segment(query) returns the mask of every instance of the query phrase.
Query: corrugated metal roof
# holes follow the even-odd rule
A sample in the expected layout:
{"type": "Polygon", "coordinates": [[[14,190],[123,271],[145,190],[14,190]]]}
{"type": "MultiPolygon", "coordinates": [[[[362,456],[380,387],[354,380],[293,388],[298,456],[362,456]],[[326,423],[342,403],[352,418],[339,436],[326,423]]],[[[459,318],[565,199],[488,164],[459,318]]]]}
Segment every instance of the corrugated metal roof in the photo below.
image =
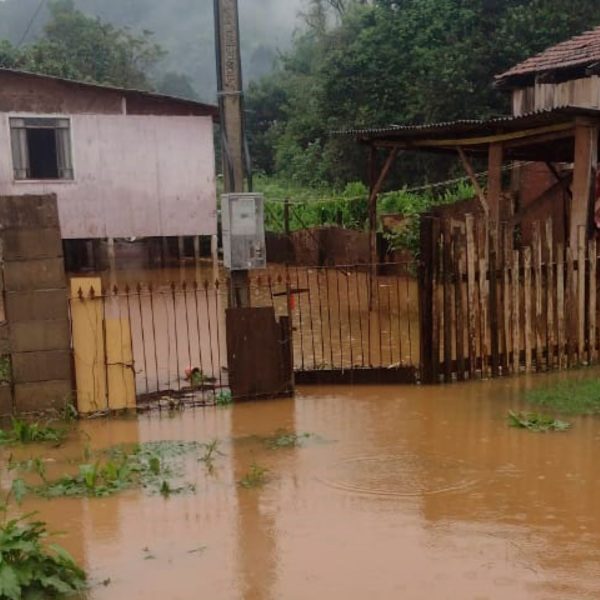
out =
{"type": "Polygon", "coordinates": [[[126,96],[134,96],[145,97],[159,101],[180,105],[185,105],[205,113],[208,116],[218,117],[218,108],[214,105],[179,97],[142,90],[133,89],[75,80],[21,70],[4,68],[0,68],[0,76],[4,73],[17,75],[35,79],[39,79],[55,81],[68,85],[96,89],[99,91],[116,92],[126,96]]]}
{"type": "Polygon", "coordinates": [[[494,78],[499,83],[504,80],[519,76],[553,70],[585,65],[600,61],[600,26],[551,47],[536,55],[527,59],[494,78]]]}
{"type": "Polygon", "coordinates": [[[577,116],[585,116],[600,118],[600,109],[596,109],[573,106],[565,106],[556,108],[537,111],[518,116],[503,116],[485,120],[477,119],[462,119],[454,121],[423,124],[417,125],[395,125],[379,128],[358,128],[342,131],[335,131],[333,135],[343,135],[352,136],[364,141],[389,138],[421,138],[425,135],[433,137],[437,137],[451,133],[465,135],[482,135],[526,129],[544,125],[565,122],[577,116]]]}

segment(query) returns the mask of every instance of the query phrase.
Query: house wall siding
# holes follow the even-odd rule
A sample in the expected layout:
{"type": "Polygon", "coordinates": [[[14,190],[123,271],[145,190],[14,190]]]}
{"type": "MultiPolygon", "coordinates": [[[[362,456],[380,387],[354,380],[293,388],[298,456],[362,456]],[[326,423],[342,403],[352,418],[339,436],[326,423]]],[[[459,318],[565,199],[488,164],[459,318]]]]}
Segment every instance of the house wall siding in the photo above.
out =
{"type": "Polygon", "coordinates": [[[565,106],[577,106],[589,108],[600,108],[600,77],[596,76],[576,79],[554,84],[550,83],[539,83],[534,86],[513,90],[513,114],[517,116],[539,110],[555,108],[565,106]]]}
{"type": "MultiPolygon", "coordinates": [[[[20,112],[0,114],[0,195],[57,193],[62,239],[121,237],[212,235],[217,232],[215,166],[212,118],[208,116],[174,116],[106,114],[122,112],[121,96],[118,97],[118,111],[111,94],[96,94],[96,100],[84,94],[69,95],[69,102],[61,104],[60,98],[35,100],[36,90],[31,88],[32,100],[19,103],[20,112]],[[51,113],[70,117],[75,180],[71,182],[14,182],[10,142],[9,116],[14,113],[25,117],[29,113],[38,115],[51,113]],[[86,107],[93,114],[78,111],[86,107]]],[[[0,111],[7,106],[6,97],[0,94],[0,111]]]]}

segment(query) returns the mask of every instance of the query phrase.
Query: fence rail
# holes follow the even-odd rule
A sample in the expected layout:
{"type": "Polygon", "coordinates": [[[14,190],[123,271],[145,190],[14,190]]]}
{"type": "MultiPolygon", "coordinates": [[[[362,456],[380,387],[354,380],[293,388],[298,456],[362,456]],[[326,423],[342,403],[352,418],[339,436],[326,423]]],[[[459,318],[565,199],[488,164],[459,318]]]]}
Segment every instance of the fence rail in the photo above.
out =
{"type": "Polygon", "coordinates": [[[423,347],[421,359],[423,379],[428,382],[460,380],[468,378],[558,369],[597,362],[599,344],[597,322],[597,247],[595,239],[587,241],[582,227],[576,249],[553,243],[552,221],[534,225],[531,246],[518,247],[512,231],[505,226],[496,229],[481,221],[477,223],[468,215],[463,223],[429,219],[424,222],[422,237],[423,266],[421,295],[423,347]]]}

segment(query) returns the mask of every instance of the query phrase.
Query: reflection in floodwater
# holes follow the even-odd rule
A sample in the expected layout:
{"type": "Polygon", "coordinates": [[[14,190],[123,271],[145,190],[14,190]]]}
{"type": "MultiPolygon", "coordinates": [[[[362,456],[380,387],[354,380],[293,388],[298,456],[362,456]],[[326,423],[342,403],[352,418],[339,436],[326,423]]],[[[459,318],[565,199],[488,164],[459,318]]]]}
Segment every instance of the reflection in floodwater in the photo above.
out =
{"type": "MultiPolygon", "coordinates": [[[[431,387],[334,387],[301,389],[296,399],[242,404],[226,409],[213,408],[183,411],[170,417],[151,414],[134,419],[81,422],[81,437],[58,449],[43,449],[53,459],[52,474],[72,467],[66,462],[80,457],[88,435],[93,447],[152,440],[222,440],[213,475],[195,458],[186,464],[187,478],[197,484],[196,494],[164,498],[133,490],[107,499],[26,500],[23,511],[38,510],[52,530],[67,531],[61,542],[83,562],[96,583],[110,577],[110,584],[94,586],[91,599],[156,598],[195,600],[200,597],[253,600],[274,599],[455,598],[532,599],[597,598],[600,594],[600,513],[596,507],[600,489],[595,451],[600,441],[600,419],[577,418],[568,433],[538,434],[508,428],[505,417],[508,408],[521,408],[522,391],[534,385],[544,385],[556,378],[598,375],[596,371],[431,387]],[[315,434],[298,447],[271,450],[259,439],[280,430],[315,434]],[[235,484],[254,463],[270,469],[265,486],[247,490],[235,484]]],[[[18,451],[30,457],[33,448],[18,451]]]]}

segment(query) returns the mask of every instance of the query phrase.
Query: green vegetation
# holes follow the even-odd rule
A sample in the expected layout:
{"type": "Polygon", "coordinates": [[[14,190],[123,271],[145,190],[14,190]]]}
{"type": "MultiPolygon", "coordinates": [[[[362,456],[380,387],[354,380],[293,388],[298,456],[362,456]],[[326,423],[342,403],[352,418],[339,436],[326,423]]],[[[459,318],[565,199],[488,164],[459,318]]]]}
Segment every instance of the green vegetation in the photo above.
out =
{"type": "Polygon", "coordinates": [[[311,433],[304,433],[300,434],[282,429],[277,431],[274,435],[267,437],[261,439],[267,448],[275,450],[280,449],[297,447],[302,445],[304,441],[311,437],[311,433]]]}
{"type": "Polygon", "coordinates": [[[511,427],[526,429],[530,431],[538,432],[559,431],[559,432],[568,430],[572,425],[570,423],[557,419],[551,416],[535,413],[526,413],[509,411],[508,416],[508,422],[511,427]]]}
{"type": "MultiPolygon", "coordinates": [[[[281,56],[275,72],[249,87],[247,101],[251,151],[256,169],[297,185],[318,188],[324,185],[342,189],[348,181],[367,180],[366,151],[351,138],[331,133],[339,130],[492,116],[510,113],[510,95],[492,87],[494,75],[554,44],[600,24],[596,0],[581,0],[575,12],[567,0],[499,0],[492,2],[448,0],[399,0],[348,1],[310,0],[306,2],[304,26],[295,38],[292,49],[281,56]]],[[[402,153],[392,171],[388,189],[437,181],[463,173],[456,159],[402,153]]]]}
{"type": "Polygon", "coordinates": [[[211,442],[204,444],[204,454],[198,459],[205,464],[206,469],[209,474],[213,474],[215,469],[214,465],[215,457],[224,455],[219,451],[218,447],[220,443],[218,439],[211,440],[211,442]]]}
{"type": "Polygon", "coordinates": [[[0,356],[0,384],[10,383],[12,379],[12,373],[10,357],[9,355],[0,356]]]}
{"type": "Polygon", "coordinates": [[[182,476],[181,464],[177,459],[187,453],[197,450],[200,445],[193,442],[151,442],[136,446],[130,450],[123,447],[113,448],[101,455],[96,461],[78,465],[78,473],[65,475],[57,480],[52,481],[47,478],[45,466],[41,460],[37,459],[13,465],[14,470],[24,470],[35,473],[41,480],[41,485],[26,485],[26,491],[48,498],[71,496],[106,497],[130,488],[142,488],[154,493],[160,493],[165,496],[192,491],[194,486],[188,484],[174,486],[171,480],[182,476]]]}
{"type": "Polygon", "coordinates": [[[67,552],[59,546],[54,544],[47,546],[42,542],[48,536],[44,522],[18,519],[12,519],[0,525],[0,598],[9,600],[36,599],[42,600],[71,597],[77,594],[80,598],[86,586],[86,576],[67,552]]]}
{"type": "Polygon", "coordinates": [[[249,489],[260,487],[266,483],[268,470],[254,462],[251,466],[249,470],[239,482],[242,487],[249,489]]]}
{"type": "Polygon", "coordinates": [[[565,414],[600,414],[600,379],[590,379],[581,381],[566,381],[549,387],[532,390],[526,393],[526,400],[530,403],[555,412],[565,414]]]}
{"type": "Polygon", "coordinates": [[[43,35],[31,44],[16,48],[6,40],[0,41],[0,66],[14,68],[67,78],[104,84],[150,90],[153,86],[148,75],[165,54],[162,48],[154,42],[150,31],[144,31],[138,35],[88,16],[75,9],[73,0],[55,0],[49,3],[50,16],[43,30],[43,35]]]}
{"type": "MultiPolygon", "coordinates": [[[[286,198],[290,199],[290,208],[289,215],[291,231],[314,227],[335,225],[354,230],[366,230],[368,223],[368,189],[362,182],[354,182],[346,185],[342,193],[336,193],[334,189],[323,187],[313,189],[288,185],[274,178],[262,176],[257,178],[256,189],[264,193],[266,200],[265,225],[267,230],[280,233],[284,231],[284,202],[286,198]]],[[[391,214],[404,216],[407,220],[406,225],[398,231],[386,231],[384,235],[392,249],[406,249],[418,253],[420,216],[435,206],[471,199],[476,196],[471,183],[460,182],[444,189],[426,188],[416,192],[405,189],[381,194],[378,203],[378,216],[391,214]]]]}
{"type": "Polygon", "coordinates": [[[11,430],[0,430],[0,445],[28,444],[33,443],[50,442],[58,445],[63,442],[68,432],[67,428],[58,428],[47,425],[42,425],[36,422],[30,423],[20,419],[13,418],[11,424],[11,430]]]}
{"type": "Polygon", "coordinates": [[[217,406],[228,406],[233,403],[233,399],[231,391],[227,389],[223,389],[218,391],[215,397],[215,402],[217,406]]]}
{"type": "Polygon", "coordinates": [[[71,556],[61,546],[45,543],[48,536],[45,523],[31,520],[33,515],[7,520],[6,516],[12,499],[20,503],[25,492],[25,486],[22,480],[18,479],[13,482],[11,489],[0,502],[0,512],[4,514],[0,527],[0,598],[8,600],[37,600],[72,598],[76,596],[82,598],[86,585],[86,576],[83,570],[79,568],[71,556]]]}

